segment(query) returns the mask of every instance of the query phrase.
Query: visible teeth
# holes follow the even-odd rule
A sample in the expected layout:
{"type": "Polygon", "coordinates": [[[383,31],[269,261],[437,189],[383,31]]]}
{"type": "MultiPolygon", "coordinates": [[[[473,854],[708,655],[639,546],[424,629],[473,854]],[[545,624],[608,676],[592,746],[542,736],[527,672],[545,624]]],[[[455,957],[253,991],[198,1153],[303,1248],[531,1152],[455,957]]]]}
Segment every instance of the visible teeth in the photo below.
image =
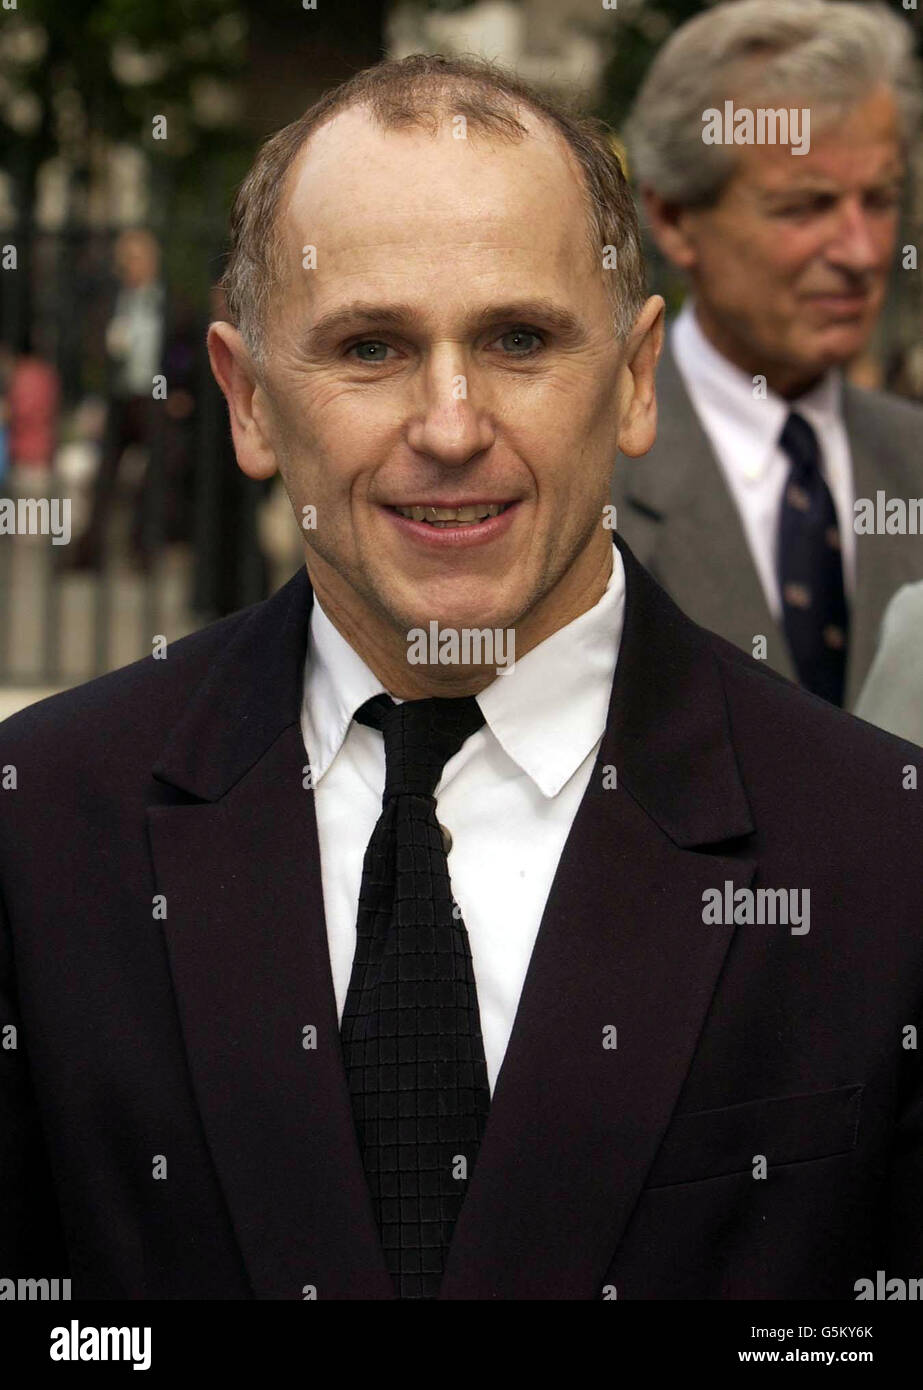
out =
{"type": "Polygon", "coordinates": [[[498,515],[504,508],[506,504],[473,504],[454,509],[429,506],[395,507],[400,514],[416,521],[426,521],[431,524],[470,523],[498,515]]]}

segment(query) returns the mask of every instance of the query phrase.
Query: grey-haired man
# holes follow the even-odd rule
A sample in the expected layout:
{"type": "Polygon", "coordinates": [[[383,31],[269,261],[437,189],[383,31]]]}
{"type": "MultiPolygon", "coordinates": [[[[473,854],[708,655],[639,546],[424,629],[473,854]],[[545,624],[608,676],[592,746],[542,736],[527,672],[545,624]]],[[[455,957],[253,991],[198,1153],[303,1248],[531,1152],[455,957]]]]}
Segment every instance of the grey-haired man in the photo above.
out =
{"type": "Polygon", "coordinates": [[[683,26],[661,50],[638,97],[627,131],[632,163],[659,249],[687,277],[692,293],[669,334],[657,376],[662,425],[652,452],[615,470],[613,492],[621,534],[688,614],[823,697],[851,708],[872,660],[883,609],[900,584],[923,577],[923,540],[896,514],[923,491],[923,412],[908,403],[844,383],[841,368],[865,349],[881,309],[895,250],[902,182],[919,97],[908,26],[881,7],[810,0],[745,0],[709,10],[683,26]],[[856,515],[857,502],[878,500],[897,504],[887,532],[856,515]]]}

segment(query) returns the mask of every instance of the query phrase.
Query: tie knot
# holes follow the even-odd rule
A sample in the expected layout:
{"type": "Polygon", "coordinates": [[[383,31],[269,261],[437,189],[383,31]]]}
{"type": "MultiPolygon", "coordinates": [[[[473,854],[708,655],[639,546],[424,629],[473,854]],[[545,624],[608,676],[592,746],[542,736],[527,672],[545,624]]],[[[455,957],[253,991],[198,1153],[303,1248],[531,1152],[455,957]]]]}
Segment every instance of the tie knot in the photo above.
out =
{"type": "Polygon", "coordinates": [[[794,464],[804,472],[818,469],[820,452],[816,434],[810,423],[801,415],[793,411],[788,416],[780,438],[780,446],[794,464]]]}
{"type": "Polygon", "coordinates": [[[355,714],[356,721],[381,730],[384,739],[386,774],[383,802],[394,796],[404,794],[432,797],[447,762],[485,721],[475,697],[447,698],[436,697],[397,704],[383,693],[367,701],[355,714]]]}

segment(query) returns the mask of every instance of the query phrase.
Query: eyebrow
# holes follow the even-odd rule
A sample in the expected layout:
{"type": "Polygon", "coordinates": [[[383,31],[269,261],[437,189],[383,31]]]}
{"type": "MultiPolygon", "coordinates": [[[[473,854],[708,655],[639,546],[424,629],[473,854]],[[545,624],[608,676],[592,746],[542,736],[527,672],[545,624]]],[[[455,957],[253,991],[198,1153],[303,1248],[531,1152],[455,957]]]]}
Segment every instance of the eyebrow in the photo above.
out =
{"type": "MultiPolygon", "coordinates": [[[[841,191],[836,184],[818,176],[780,188],[760,189],[761,195],[766,199],[783,200],[788,197],[810,195],[827,195],[838,196],[841,191]]],[[[884,172],[873,182],[866,187],[870,189],[890,188],[903,182],[907,172],[902,168],[893,168],[884,172]]]]}
{"type": "MultiPolygon", "coordinates": [[[[378,304],[369,301],[355,300],[322,316],[305,330],[302,341],[308,346],[324,346],[342,333],[355,329],[420,327],[423,318],[419,310],[408,304],[378,304]]],[[[487,306],[470,315],[465,326],[468,334],[500,321],[535,323],[553,330],[566,344],[577,342],[586,335],[585,325],[576,314],[546,298],[513,301],[487,306]]]]}

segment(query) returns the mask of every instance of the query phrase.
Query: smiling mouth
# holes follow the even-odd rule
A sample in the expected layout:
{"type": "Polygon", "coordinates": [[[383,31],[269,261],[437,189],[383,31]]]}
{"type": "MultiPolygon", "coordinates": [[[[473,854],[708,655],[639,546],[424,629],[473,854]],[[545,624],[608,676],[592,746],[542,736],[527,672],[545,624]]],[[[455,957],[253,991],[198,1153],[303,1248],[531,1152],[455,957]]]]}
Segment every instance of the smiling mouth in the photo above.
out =
{"type": "Polygon", "coordinates": [[[512,502],[471,504],[455,508],[418,505],[404,507],[394,506],[389,508],[405,518],[419,522],[423,522],[438,528],[443,528],[478,524],[507,510],[512,502]]]}
{"type": "Polygon", "coordinates": [[[856,292],[842,292],[832,291],[812,295],[811,299],[817,300],[859,305],[867,302],[870,297],[868,293],[860,291],[856,292]]]}

